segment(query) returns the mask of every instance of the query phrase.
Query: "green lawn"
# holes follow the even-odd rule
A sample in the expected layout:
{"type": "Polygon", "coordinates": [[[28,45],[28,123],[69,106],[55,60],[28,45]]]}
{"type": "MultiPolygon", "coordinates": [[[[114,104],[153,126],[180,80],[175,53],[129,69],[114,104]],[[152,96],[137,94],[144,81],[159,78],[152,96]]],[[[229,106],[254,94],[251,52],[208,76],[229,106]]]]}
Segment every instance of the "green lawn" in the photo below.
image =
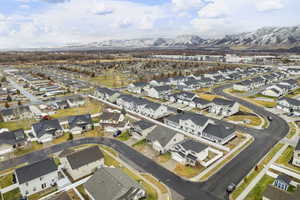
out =
{"type": "Polygon", "coordinates": [[[249,175],[245,177],[243,182],[239,185],[231,195],[233,199],[236,199],[241,193],[248,185],[257,175],[263,168],[263,166],[267,164],[272,158],[276,153],[281,148],[285,145],[281,143],[280,143],[278,144],[277,144],[273,147],[262,161],[258,164],[257,169],[257,170],[252,171],[249,175]]]}
{"type": "Polygon", "coordinates": [[[235,122],[242,121],[247,121],[250,123],[244,123],[245,125],[252,126],[257,126],[261,125],[262,121],[258,116],[252,115],[234,115],[229,117],[228,117],[225,119],[232,121],[237,121],[235,122]]]}
{"type": "Polygon", "coordinates": [[[160,155],[157,157],[157,161],[160,163],[164,163],[170,160],[171,158],[171,154],[172,153],[168,152],[167,153],[160,155]]]}
{"type": "Polygon", "coordinates": [[[3,194],[3,200],[17,200],[21,198],[21,194],[19,189],[17,189],[19,188],[15,189],[3,194]]]}
{"type": "Polygon", "coordinates": [[[75,188],[78,190],[78,191],[82,196],[85,200],[89,200],[90,199],[87,193],[86,193],[83,185],[80,185],[75,188]]]}
{"type": "Polygon", "coordinates": [[[11,173],[0,177],[0,188],[4,188],[10,185],[13,185],[14,184],[13,179],[13,173],[11,173]]]}
{"type": "Polygon", "coordinates": [[[130,139],[131,135],[130,137],[130,134],[128,130],[122,133],[122,134],[117,137],[117,139],[121,140],[122,141],[128,141],[126,140],[130,139]]]}
{"type": "Polygon", "coordinates": [[[0,128],[6,128],[10,130],[24,129],[25,130],[31,129],[31,125],[36,122],[36,120],[30,119],[26,120],[22,120],[6,122],[0,122],[0,128]]]}
{"type": "Polygon", "coordinates": [[[290,128],[288,135],[286,137],[289,139],[293,137],[296,133],[297,128],[294,122],[290,122],[288,123],[290,128]]]}
{"type": "Polygon", "coordinates": [[[28,153],[39,150],[43,148],[43,145],[36,142],[31,142],[31,144],[29,146],[22,149],[18,149],[15,151],[14,152],[15,156],[21,156],[28,153]]]}
{"type": "Polygon", "coordinates": [[[294,148],[292,146],[288,146],[288,147],[282,154],[276,162],[276,163],[281,164],[285,166],[295,170],[299,172],[300,172],[300,167],[295,166],[291,164],[290,163],[290,162],[292,159],[294,151],[294,148]]]}
{"type": "Polygon", "coordinates": [[[180,176],[187,178],[191,178],[197,175],[205,169],[204,167],[200,166],[194,166],[196,167],[181,165],[183,164],[177,164],[174,170],[175,173],[180,176]]]}
{"type": "Polygon", "coordinates": [[[265,190],[266,189],[268,185],[272,184],[274,180],[275,179],[269,176],[265,175],[255,186],[250,192],[247,196],[245,200],[258,200],[262,199],[262,195],[265,190]]]}

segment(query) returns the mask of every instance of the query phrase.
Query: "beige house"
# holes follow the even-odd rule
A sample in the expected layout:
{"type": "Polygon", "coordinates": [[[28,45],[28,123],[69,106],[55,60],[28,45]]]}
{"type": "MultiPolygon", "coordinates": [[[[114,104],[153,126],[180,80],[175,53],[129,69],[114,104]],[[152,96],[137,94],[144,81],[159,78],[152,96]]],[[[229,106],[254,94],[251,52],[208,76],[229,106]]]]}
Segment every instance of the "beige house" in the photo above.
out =
{"type": "Polygon", "coordinates": [[[72,178],[74,180],[76,180],[84,177],[91,174],[92,173],[98,168],[102,167],[104,164],[104,156],[102,152],[99,148],[98,146],[94,146],[78,151],[70,151],[69,153],[61,154],[60,157],[61,162],[67,172],[72,178]]]}

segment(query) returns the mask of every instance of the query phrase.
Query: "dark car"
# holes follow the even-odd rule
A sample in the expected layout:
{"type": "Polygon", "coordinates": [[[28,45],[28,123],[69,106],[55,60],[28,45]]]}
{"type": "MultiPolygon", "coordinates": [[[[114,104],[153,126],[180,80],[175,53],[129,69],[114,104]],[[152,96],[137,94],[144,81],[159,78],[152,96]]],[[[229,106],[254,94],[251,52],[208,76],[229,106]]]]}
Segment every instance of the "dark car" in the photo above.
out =
{"type": "Polygon", "coordinates": [[[269,121],[272,121],[273,119],[273,117],[269,116],[267,117],[269,121]]]}
{"type": "Polygon", "coordinates": [[[117,130],[113,135],[113,137],[118,137],[122,132],[119,130],[117,130]]]}
{"type": "Polygon", "coordinates": [[[228,185],[227,190],[226,188],[227,193],[231,193],[235,190],[236,186],[234,183],[232,183],[228,185]]]}

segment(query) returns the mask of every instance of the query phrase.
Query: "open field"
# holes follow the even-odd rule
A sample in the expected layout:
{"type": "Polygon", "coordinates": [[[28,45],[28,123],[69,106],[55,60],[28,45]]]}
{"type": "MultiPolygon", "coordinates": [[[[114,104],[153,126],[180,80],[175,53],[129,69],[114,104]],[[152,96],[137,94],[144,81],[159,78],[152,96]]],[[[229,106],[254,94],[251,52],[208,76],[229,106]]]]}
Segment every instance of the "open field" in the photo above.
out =
{"type": "Polygon", "coordinates": [[[104,75],[99,76],[90,78],[86,81],[88,81],[91,83],[96,84],[100,86],[104,86],[112,88],[121,87],[127,86],[127,85],[131,83],[130,79],[128,75],[120,74],[122,73],[112,70],[109,71],[104,73],[104,75]]]}
{"type": "Polygon", "coordinates": [[[74,115],[89,114],[94,114],[98,113],[102,111],[103,105],[100,103],[96,101],[91,100],[87,102],[86,103],[85,105],[80,107],[70,108],[59,110],[53,115],[51,115],[51,117],[56,118],[61,118],[74,115]]]}
{"type": "Polygon", "coordinates": [[[24,129],[25,130],[31,129],[31,125],[37,121],[33,119],[23,119],[25,120],[21,120],[6,122],[0,122],[0,128],[6,128],[10,130],[24,129]]]}

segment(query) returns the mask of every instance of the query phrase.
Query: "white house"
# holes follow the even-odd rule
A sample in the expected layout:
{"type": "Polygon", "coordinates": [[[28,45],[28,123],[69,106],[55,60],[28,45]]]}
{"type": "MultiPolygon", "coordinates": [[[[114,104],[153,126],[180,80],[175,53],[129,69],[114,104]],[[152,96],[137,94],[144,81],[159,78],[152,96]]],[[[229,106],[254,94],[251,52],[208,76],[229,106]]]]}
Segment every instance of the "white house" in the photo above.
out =
{"type": "Polygon", "coordinates": [[[208,146],[204,144],[191,139],[188,139],[178,143],[172,147],[171,152],[172,159],[184,165],[187,165],[194,166],[200,163],[208,157],[208,151],[209,147],[208,146]]]}
{"type": "Polygon", "coordinates": [[[27,144],[27,137],[25,134],[23,129],[17,129],[19,130],[1,132],[0,135],[0,156],[14,151],[14,150],[24,148],[27,144]]]}
{"type": "Polygon", "coordinates": [[[63,135],[63,130],[58,120],[56,119],[52,119],[54,120],[42,120],[39,122],[32,125],[32,133],[36,140],[40,143],[44,143],[52,141],[53,139],[62,135],[63,135]]]}
{"type": "Polygon", "coordinates": [[[182,134],[178,133],[171,129],[161,126],[157,126],[146,136],[146,140],[152,145],[153,149],[161,154],[163,154],[170,150],[171,147],[175,144],[183,140],[184,138],[184,136],[182,134]]]}
{"type": "Polygon", "coordinates": [[[224,144],[228,143],[231,140],[236,137],[236,133],[237,133],[235,129],[228,127],[226,127],[220,124],[208,124],[203,131],[201,135],[201,137],[202,137],[209,140],[223,145],[224,144]]]}
{"type": "Polygon", "coordinates": [[[135,82],[137,83],[132,83],[128,85],[127,89],[129,92],[136,93],[140,94],[144,92],[144,88],[147,87],[148,84],[145,82],[135,82]]]}
{"type": "Polygon", "coordinates": [[[72,152],[60,158],[60,160],[64,168],[67,172],[72,178],[73,180],[77,180],[91,174],[101,167],[104,166],[104,156],[102,152],[99,148],[98,146],[92,146],[78,151],[72,152]]]}
{"type": "Polygon", "coordinates": [[[233,115],[238,112],[239,112],[239,103],[230,100],[219,98],[215,98],[212,102],[211,106],[209,108],[209,112],[213,113],[217,115],[221,115],[221,116],[225,117],[233,115]]]}
{"type": "Polygon", "coordinates": [[[76,135],[77,134],[81,134],[81,133],[89,131],[93,129],[93,124],[92,119],[90,114],[85,114],[83,115],[71,116],[68,118],[68,122],[69,128],[71,133],[76,135]]]}
{"type": "Polygon", "coordinates": [[[155,124],[149,121],[145,120],[140,120],[131,124],[131,127],[130,132],[133,137],[140,140],[140,139],[144,139],[156,126],[155,124]]]}
{"type": "Polygon", "coordinates": [[[158,86],[152,87],[145,89],[145,90],[147,94],[147,96],[154,98],[160,99],[158,98],[164,98],[168,95],[169,95],[172,89],[171,87],[166,85],[167,86],[158,86]]]}
{"type": "Polygon", "coordinates": [[[285,111],[286,112],[293,114],[300,115],[300,102],[299,100],[286,97],[284,97],[280,99],[277,102],[277,108],[285,111]]]}
{"type": "Polygon", "coordinates": [[[18,168],[15,170],[15,174],[16,182],[18,183],[20,191],[23,197],[26,197],[38,192],[42,191],[51,187],[55,187],[56,184],[58,180],[58,170],[56,165],[53,159],[51,158],[47,158],[47,159],[22,167],[18,168]]]}

